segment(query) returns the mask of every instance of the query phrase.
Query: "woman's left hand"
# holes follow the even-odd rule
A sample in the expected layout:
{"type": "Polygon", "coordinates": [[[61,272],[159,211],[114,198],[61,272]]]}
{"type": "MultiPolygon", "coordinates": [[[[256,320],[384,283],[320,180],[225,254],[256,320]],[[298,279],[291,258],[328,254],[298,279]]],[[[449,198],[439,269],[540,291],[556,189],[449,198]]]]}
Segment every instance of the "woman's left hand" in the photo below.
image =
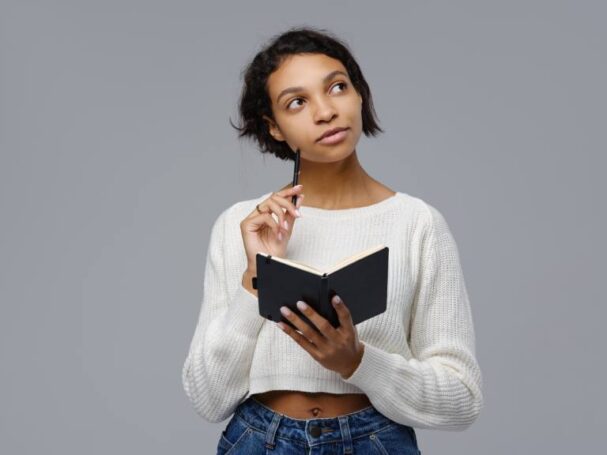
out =
{"type": "Polygon", "coordinates": [[[305,322],[290,310],[285,314],[284,309],[289,309],[283,306],[281,310],[283,316],[302,332],[301,334],[288,325],[281,322],[275,323],[300,345],[317,361],[326,368],[340,374],[343,379],[348,379],[361,362],[364,351],[364,344],[359,341],[356,328],[353,324],[350,311],[342,301],[336,302],[337,295],[331,300],[337,313],[340,323],[339,328],[334,328],[331,323],[321,316],[312,308],[303,302],[297,302],[298,309],[319,329],[320,333],[305,322]],[[305,307],[300,306],[304,303],[305,307]]]}

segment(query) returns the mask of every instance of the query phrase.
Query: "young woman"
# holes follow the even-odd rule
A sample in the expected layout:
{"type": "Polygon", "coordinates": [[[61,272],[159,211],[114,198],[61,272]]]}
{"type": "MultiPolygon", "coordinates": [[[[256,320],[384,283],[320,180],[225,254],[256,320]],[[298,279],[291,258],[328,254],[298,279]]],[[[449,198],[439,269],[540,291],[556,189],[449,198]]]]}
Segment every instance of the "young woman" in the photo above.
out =
{"type": "Polygon", "coordinates": [[[239,136],[255,138],[263,152],[285,160],[294,159],[294,150],[300,148],[300,186],[287,185],[254,199],[237,202],[218,215],[211,232],[204,279],[204,296],[198,322],[182,372],[185,392],[199,414],[209,422],[220,422],[233,415],[221,436],[217,451],[231,454],[294,453],[420,454],[414,428],[464,430],[475,421],[483,405],[481,372],[475,357],[475,339],[471,311],[455,241],[441,212],[421,199],[392,189],[368,175],[358,161],[356,147],[362,132],[369,136],[381,131],[375,120],[371,94],[362,72],[344,43],[324,31],[296,27],[276,37],[255,57],[246,70],[240,108],[243,124],[239,136]],[[257,292],[252,286],[258,250],[323,268],[380,242],[389,247],[388,307],[384,313],[353,326],[347,301],[333,303],[341,325],[335,328],[311,308],[297,307],[319,329],[318,333],[293,312],[282,314],[300,330],[262,318],[258,313],[257,292]]]}

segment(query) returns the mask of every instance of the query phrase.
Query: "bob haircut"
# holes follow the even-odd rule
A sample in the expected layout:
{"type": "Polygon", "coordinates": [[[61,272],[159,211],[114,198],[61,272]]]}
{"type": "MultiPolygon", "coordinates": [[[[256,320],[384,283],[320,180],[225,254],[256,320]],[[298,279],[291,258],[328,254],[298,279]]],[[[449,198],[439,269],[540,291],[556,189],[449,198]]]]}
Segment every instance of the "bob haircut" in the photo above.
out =
{"type": "Polygon", "coordinates": [[[383,131],[377,123],[370,90],[359,66],[346,45],[326,30],[307,27],[294,27],[273,38],[253,59],[243,71],[244,77],[244,84],[239,102],[239,115],[242,126],[236,126],[230,121],[231,126],[239,131],[238,138],[246,137],[257,141],[260,153],[270,153],[283,160],[294,160],[296,154],[285,141],[277,141],[270,135],[267,123],[263,118],[264,115],[274,120],[267,84],[270,74],[274,72],[287,57],[298,54],[324,54],[341,62],[345,67],[356,90],[362,97],[362,132],[367,136],[373,136],[383,131]]]}

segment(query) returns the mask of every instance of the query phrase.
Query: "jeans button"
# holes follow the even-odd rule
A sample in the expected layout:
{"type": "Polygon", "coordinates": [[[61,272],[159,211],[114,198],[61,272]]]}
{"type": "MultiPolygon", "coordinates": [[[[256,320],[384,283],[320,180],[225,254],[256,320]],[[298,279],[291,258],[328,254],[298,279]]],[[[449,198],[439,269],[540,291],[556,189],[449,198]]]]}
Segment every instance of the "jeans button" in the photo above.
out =
{"type": "Polygon", "coordinates": [[[321,428],[318,426],[310,426],[310,428],[309,430],[311,435],[315,437],[319,437],[321,434],[321,428]]]}

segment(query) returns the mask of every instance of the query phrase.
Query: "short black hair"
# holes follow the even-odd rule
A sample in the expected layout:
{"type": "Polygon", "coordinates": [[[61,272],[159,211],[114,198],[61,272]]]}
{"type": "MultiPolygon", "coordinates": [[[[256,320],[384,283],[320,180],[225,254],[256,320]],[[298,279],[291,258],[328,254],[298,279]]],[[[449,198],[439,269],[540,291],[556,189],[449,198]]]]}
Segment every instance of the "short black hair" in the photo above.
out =
{"type": "Polygon", "coordinates": [[[257,141],[260,153],[271,153],[283,160],[294,160],[295,154],[286,142],[276,140],[270,135],[268,126],[263,117],[264,115],[274,120],[271,101],[267,88],[267,82],[269,77],[288,56],[299,54],[324,54],[339,61],[344,65],[355,88],[362,98],[362,132],[367,136],[374,136],[383,131],[377,123],[370,90],[359,66],[346,44],[326,30],[309,27],[293,27],[282,33],[271,38],[269,43],[259,51],[243,71],[244,84],[239,102],[239,114],[242,126],[235,126],[230,119],[230,124],[239,131],[238,138],[247,137],[257,141]]]}

